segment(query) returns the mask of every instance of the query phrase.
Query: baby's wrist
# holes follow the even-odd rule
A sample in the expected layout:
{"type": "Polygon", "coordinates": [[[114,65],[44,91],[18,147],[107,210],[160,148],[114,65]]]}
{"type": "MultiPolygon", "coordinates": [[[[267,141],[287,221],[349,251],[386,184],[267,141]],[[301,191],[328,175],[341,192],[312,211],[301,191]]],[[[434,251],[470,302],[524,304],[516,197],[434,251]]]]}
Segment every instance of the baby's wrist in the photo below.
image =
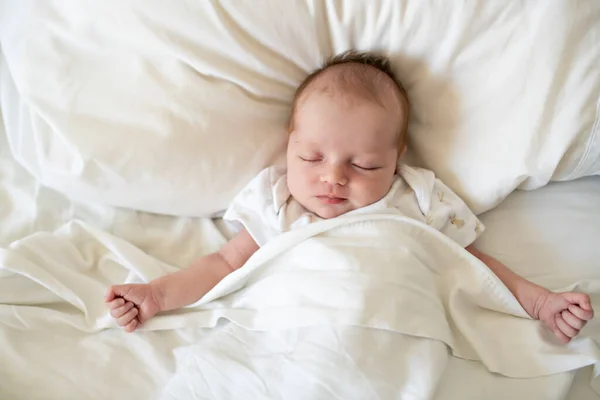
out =
{"type": "Polygon", "coordinates": [[[549,298],[549,296],[552,292],[542,287],[535,285],[537,286],[535,292],[532,291],[530,298],[521,303],[526,311],[533,319],[538,320],[540,319],[540,309],[541,311],[549,298]]]}
{"type": "Polygon", "coordinates": [[[164,297],[165,297],[163,285],[162,285],[160,280],[156,280],[149,283],[152,298],[158,309],[158,313],[159,312],[167,311],[165,309],[165,301],[164,297]]]}

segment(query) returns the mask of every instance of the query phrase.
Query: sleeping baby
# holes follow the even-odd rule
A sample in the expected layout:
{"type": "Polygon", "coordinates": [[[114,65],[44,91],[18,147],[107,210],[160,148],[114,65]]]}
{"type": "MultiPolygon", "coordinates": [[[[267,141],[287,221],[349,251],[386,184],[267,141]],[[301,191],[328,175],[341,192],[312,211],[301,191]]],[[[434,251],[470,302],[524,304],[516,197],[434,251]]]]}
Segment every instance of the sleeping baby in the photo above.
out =
{"type": "Polygon", "coordinates": [[[196,302],[232,271],[241,268],[260,247],[281,233],[324,219],[336,218],[341,215],[373,213],[396,213],[422,222],[440,231],[487,265],[513,294],[527,313],[547,326],[561,342],[568,343],[594,314],[587,294],[571,292],[554,293],[520,277],[497,260],[477,250],[472,244],[483,230],[483,226],[462,200],[428,170],[398,164],[398,159],[406,150],[407,129],[410,113],[410,105],[405,91],[395,78],[388,59],[375,54],[349,51],[331,59],[321,68],[309,75],[295,93],[289,127],[286,167],[271,167],[264,170],[235,198],[223,218],[239,226],[239,232],[217,252],[198,259],[190,267],[144,284],[115,285],[109,288],[105,300],[112,316],[128,332],[132,332],[157,313],[179,308],[196,302]]]}

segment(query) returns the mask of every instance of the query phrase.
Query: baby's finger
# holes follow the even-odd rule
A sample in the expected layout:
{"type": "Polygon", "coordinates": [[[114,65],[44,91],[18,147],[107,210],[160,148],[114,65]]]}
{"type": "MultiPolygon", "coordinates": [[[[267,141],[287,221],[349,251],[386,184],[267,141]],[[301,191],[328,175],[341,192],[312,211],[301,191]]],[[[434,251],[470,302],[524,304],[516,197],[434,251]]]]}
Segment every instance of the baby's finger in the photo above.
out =
{"type": "Polygon", "coordinates": [[[588,311],[592,310],[591,303],[590,299],[588,295],[584,293],[572,292],[566,292],[562,293],[563,297],[573,304],[577,304],[584,310],[588,310],[588,311]]]}
{"type": "Polygon", "coordinates": [[[569,311],[576,317],[582,320],[587,321],[591,320],[593,318],[594,314],[593,310],[586,310],[576,305],[571,304],[568,308],[569,311]]]}
{"type": "Polygon", "coordinates": [[[125,332],[129,333],[133,332],[137,328],[139,324],[137,318],[135,318],[129,322],[124,328],[125,332]]]}
{"type": "Polygon", "coordinates": [[[122,298],[117,298],[107,303],[107,307],[110,309],[115,309],[124,305],[125,304],[125,300],[122,298]]]}
{"type": "Polygon", "coordinates": [[[108,288],[105,294],[104,299],[105,302],[109,302],[115,299],[116,295],[114,291],[113,290],[112,286],[108,288]]]}
{"type": "Polygon", "coordinates": [[[116,319],[117,323],[121,326],[125,326],[129,324],[133,318],[134,319],[137,315],[138,313],[138,309],[134,307],[120,317],[116,319]]]}
{"type": "Polygon", "coordinates": [[[130,302],[126,302],[123,306],[117,308],[110,311],[111,316],[114,318],[119,318],[126,314],[128,312],[133,308],[134,308],[134,304],[130,302]]]}
{"type": "Polygon", "coordinates": [[[569,343],[571,339],[562,332],[560,330],[558,327],[555,327],[552,331],[557,339],[558,339],[560,343],[565,344],[569,343]]]}
{"type": "Polygon", "coordinates": [[[557,326],[560,331],[569,338],[572,338],[578,334],[579,332],[578,330],[574,328],[567,324],[561,315],[556,315],[555,320],[557,326]]]}
{"type": "Polygon", "coordinates": [[[568,325],[577,330],[581,330],[585,325],[586,323],[587,322],[573,315],[570,311],[566,310],[565,310],[563,311],[562,311],[561,315],[564,320],[568,325]]]}

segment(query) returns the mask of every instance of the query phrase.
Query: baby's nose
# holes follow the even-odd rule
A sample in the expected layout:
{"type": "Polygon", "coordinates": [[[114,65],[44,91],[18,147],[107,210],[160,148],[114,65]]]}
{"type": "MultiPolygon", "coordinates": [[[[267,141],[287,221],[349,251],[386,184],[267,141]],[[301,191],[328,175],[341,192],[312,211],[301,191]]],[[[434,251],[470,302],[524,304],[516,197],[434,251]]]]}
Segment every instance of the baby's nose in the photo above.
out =
{"type": "Polygon", "coordinates": [[[321,176],[321,182],[327,183],[331,185],[340,185],[342,186],[347,184],[348,180],[343,166],[336,165],[332,165],[327,167],[326,168],[321,176]]]}

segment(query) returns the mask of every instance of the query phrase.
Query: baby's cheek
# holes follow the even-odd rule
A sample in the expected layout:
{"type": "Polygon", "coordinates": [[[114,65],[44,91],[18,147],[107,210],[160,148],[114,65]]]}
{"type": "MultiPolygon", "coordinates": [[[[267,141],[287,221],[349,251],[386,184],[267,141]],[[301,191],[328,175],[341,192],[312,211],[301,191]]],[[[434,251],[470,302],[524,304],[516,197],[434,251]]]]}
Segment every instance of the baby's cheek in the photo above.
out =
{"type": "Polygon", "coordinates": [[[317,174],[311,171],[303,171],[303,172],[300,177],[300,180],[304,189],[308,189],[309,188],[314,187],[314,185],[318,183],[319,180],[317,174]]]}
{"type": "Polygon", "coordinates": [[[288,175],[288,187],[293,197],[300,198],[305,197],[311,186],[310,177],[306,174],[301,171],[294,171],[288,175]]]}
{"type": "Polygon", "coordinates": [[[370,201],[375,202],[379,200],[385,196],[389,190],[389,189],[391,185],[385,180],[377,180],[368,191],[371,198],[370,201]]]}
{"type": "Polygon", "coordinates": [[[319,185],[321,182],[320,176],[318,173],[314,172],[307,176],[307,184],[312,186],[319,185]]]}

